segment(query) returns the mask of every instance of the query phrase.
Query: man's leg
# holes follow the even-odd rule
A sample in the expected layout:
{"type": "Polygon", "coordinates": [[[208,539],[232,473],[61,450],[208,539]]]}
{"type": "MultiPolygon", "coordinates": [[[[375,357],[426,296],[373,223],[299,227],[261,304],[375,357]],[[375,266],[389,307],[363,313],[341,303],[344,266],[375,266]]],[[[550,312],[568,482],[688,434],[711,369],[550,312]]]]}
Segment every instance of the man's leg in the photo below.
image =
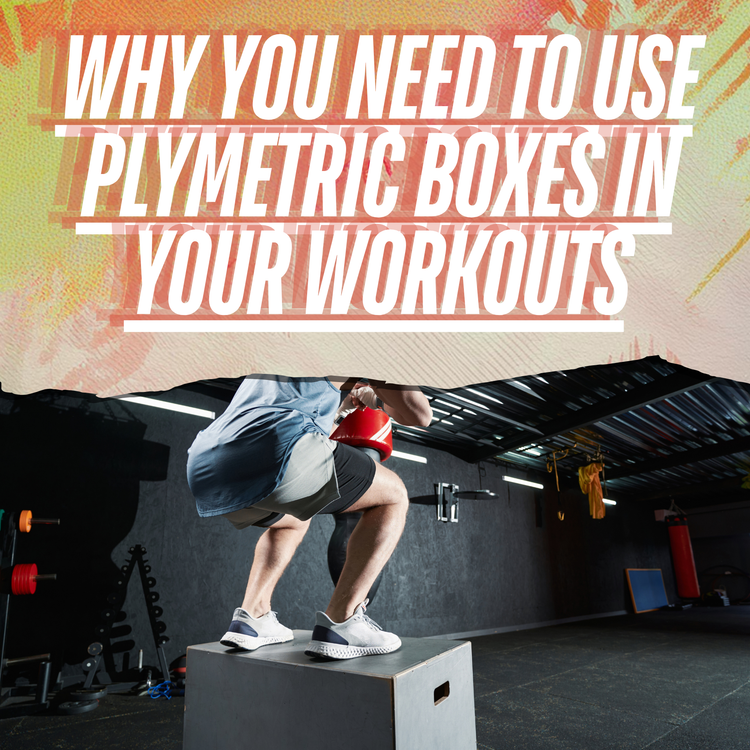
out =
{"type": "Polygon", "coordinates": [[[220,641],[225,646],[251,651],[265,645],[287,642],[293,639],[293,632],[278,622],[275,613],[270,611],[273,591],[307,530],[310,521],[302,522],[288,515],[282,515],[275,524],[264,531],[257,543],[244,599],[241,608],[236,609],[228,630],[220,641]]]}
{"type": "Polygon", "coordinates": [[[271,599],[276,586],[308,529],[310,521],[300,521],[289,515],[284,515],[261,535],[256,545],[254,557],[242,606],[245,611],[255,618],[261,617],[271,609],[271,599]]]}
{"type": "Polygon", "coordinates": [[[325,613],[334,623],[341,623],[353,615],[357,607],[365,599],[370,588],[396,547],[403,530],[408,509],[408,496],[403,483],[396,474],[378,463],[372,484],[360,499],[348,508],[347,512],[362,511],[363,515],[348,541],[346,561],[332,598],[325,613]]]}

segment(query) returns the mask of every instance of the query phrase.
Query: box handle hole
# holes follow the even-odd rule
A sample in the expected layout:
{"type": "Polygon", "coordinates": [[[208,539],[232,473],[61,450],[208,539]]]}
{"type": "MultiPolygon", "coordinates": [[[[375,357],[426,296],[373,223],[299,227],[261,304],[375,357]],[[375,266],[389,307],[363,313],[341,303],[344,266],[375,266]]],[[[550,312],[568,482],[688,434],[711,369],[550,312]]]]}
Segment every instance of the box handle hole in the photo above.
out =
{"type": "Polygon", "coordinates": [[[434,689],[434,703],[436,706],[448,698],[450,694],[450,685],[448,680],[446,682],[434,689]]]}

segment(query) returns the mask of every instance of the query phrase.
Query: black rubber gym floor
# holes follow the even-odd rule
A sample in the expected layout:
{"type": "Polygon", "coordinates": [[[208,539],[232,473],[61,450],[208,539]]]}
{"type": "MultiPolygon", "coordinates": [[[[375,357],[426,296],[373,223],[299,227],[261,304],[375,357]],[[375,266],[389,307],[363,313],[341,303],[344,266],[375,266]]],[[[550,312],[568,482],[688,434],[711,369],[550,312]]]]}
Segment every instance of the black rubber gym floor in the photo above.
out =
{"type": "MultiPolygon", "coordinates": [[[[747,750],[750,746],[750,605],[725,608],[706,608],[616,617],[471,639],[473,644],[478,747],[482,750],[518,749],[529,750],[642,750],[747,750]]],[[[184,701],[178,697],[169,700],[112,695],[102,699],[97,710],[78,716],[41,715],[0,721],[0,749],[5,750],[45,750],[58,747],[67,750],[111,750],[180,749],[184,701]]]]}
{"type": "Polygon", "coordinates": [[[500,748],[572,750],[597,750],[601,748],[667,750],[747,750],[750,746],[750,606],[646,613],[473,639],[478,746],[483,750],[500,748]]]}

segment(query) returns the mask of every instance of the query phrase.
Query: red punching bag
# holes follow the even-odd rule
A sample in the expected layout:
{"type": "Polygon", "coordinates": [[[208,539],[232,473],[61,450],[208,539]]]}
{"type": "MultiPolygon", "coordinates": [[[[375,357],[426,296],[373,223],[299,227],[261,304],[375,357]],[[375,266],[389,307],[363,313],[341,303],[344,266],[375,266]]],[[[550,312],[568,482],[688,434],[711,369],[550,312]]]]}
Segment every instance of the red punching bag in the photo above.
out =
{"type": "Polygon", "coordinates": [[[346,416],[329,438],[355,447],[373,448],[379,452],[381,462],[387,460],[392,452],[392,432],[389,415],[383,411],[366,408],[355,410],[346,416]]]}
{"type": "Polygon", "coordinates": [[[667,523],[671,549],[677,584],[678,595],[683,598],[700,598],[700,591],[686,517],[677,515],[665,518],[667,523]]]}

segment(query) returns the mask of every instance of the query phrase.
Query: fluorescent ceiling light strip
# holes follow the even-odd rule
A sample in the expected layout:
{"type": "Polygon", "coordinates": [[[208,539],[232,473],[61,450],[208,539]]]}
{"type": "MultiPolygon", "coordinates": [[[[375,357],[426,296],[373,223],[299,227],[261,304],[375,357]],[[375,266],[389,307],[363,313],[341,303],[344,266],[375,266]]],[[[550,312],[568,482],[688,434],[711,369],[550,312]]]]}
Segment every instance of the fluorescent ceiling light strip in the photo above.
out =
{"type": "MultiPolygon", "coordinates": [[[[526,451],[517,450],[515,451],[509,451],[507,455],[512,455],[524,459],[529,459],[533,457],[526,451]]],[[[538,455],[540,454],[535,454],[538,455]]]]}
{"type": "Polygon", "coordinates": [[[543,489],[545,485],[537,483],[513,477],[507,476],[502,476],[503,480],[512,483],[516,483],[522,485],[528,486],[539,489],[543,489]]]}
{"type": "Polygon", "coordinates": [[[451,393],[450,395],[465,402],[480,408],[487,410],[489,410],[489,407],[454,393],[451,393]]]}
{"type": "Polygon", "coordinates": [[[511,380],[509,382],[533,394],[534,394],[534,392],[529,386],[524,383],[519,381],[520,380],[511,380]]]}
{"type": "MultiPolygon", "coordinates": [[[[442,414],[449,415],[450,415],[450,413],[446,411],[439,409],[433,406],[432,408],[433,412],[438,412],[442,414]]],[[[443,402],[438,402],[441,403],[445,403],[443,402]]]]}
{"type": "Polygon", "coordinates": [[[129,396],[114,397],[119,400],[138,404],[192,415],[211,419],[215,419],[215,412],[186,406],[146,397],[129,396]]]}
{"type": "Polygon", "coordinates": [[[537,456],[541,455],[540,451],[537,450],[532,448],[528,448],[523,452],[528,453],[537,456]]]}
{"type": "Polygon", "coordinates": [[[399,451],[393,450],[391,456],[393,457],[425,464],[427,463],[427,459],[424,457],[399,451]]]}
{"type": "Polygon", "coordinates": [[[503,402],[485,393],[476,390],[471,388],[466,388],[467,391],[486,399],[495,402],[499,404],[503,404],[503,402]]]}
{"type": "MultiPolygon", "coordinates": [[[[452,407],[455,411],[455,409],[459,409],[462,408],[453,403],[449,402],[439,399],[435,399],[435,403],[440,403],[444,405],[452,407]]],[[[432,410],[436,410],[434,406],[432,410]]],[[[449,413],[447,412],[442,412],[445,413],[449,413]]]]}
{"type": "MultiPolygon", "coordinates": [[[[463,401],[466,401],[467,404],[471,404],[473,406],[477,406],[481,409],[485,409],[490,410],[490,407],[483,404],[479,404],[475,401],[473,401],[469,398],[465,398],[462,396],[460,396],[456,393],[452,393],[448,395],[450,395],[454,398],[459,398],[463,401]]],[[[452,404],[454,408],[458,409],[461,408],[455,405],[457,404],[452,404]]],[[[447,403],[444,401],[439,402],[442,404],[447,403]]]]}
{"type": "Polygon", "coordinates": [[[616,505],[617,503],[616,501],[604,498],[603,497],[603,501],[605,504],[612,505],[616,505]]]}

